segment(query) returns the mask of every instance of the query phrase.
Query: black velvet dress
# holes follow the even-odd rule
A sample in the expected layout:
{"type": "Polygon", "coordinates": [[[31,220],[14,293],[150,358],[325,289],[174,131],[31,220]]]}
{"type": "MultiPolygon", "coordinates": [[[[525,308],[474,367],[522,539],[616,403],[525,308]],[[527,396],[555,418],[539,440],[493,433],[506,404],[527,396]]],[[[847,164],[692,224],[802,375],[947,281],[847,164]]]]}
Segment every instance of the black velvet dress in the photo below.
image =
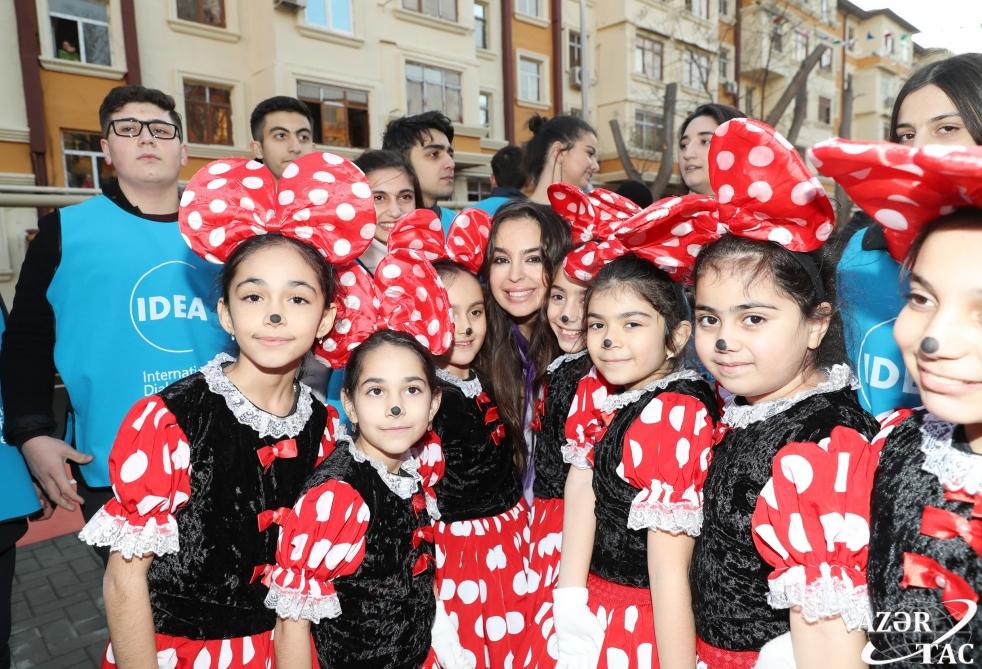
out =
{"type": "MultiPolygon", "coordinates": [[[[982,506],[979,502],[982,482],[982,456],[970,450],[963,427],[945,423],[920,409],[897,425],[884,443],[874,481],[871,505],[871,536],[868,567],[868,588],[874,619],[870,640],[877,649],[874,659],[895,659],[930,644],[954,627],[957,621],[941,602],[982,594],[982,506]],[[934,561],[939,568],[928,568],[921,584],[904,587],[905,559],[918,561],[924,558],[934,561]],[[897,628],[904,614],[921,617],[922,625],[897,628]],[[963,579],[968,588],[939,587],[939,583],[963,579]]],[[[951,666],[978,666],[982,660],[982,614],[975,614],[953,638],[930,653],[931,662],[951,666]]],[[[898,667],[925,667],[923,653],[913,658],[889,665],[898,667]]],[[[909,564],[910,577],[918,570],[909,564]]]]}
{"type": "Polygon", "coordinates": [[[283,527],[281,544],[267,602],[281,617],[312,620],[312,634],[320,666],[335,669],[416,669],[424,665],[430,652],[431,628],[436,614],[433,591],[432,546],[426,539],[426,529],[430,522],[423,499],[417,460],[408,457],[398,473],[390,473],[378,462],[367,457],[345,437],[305,484],[305,490],[283,527]]]}
{"type": "Polygon", "coordinates": [[[760,492],[771,476],[773,459],[781,448],[791,442],[817,442],[827,437],[836,425],[851,427],[869,440],[878,432],[878,423],[861,408],[850,387],[851,374],[845,365],[837,365],[830,373],[829,379],[817,388],[794,397],[750,406],[728,401],[721,422],[725,434],[715,447],[704,489],[704,520],[701,534],[697,540],[690,569],[690,581],[697,634],[702,641],[719,649],[731,651],[758,651],[768,641],[789,631],[788,611],[771,608],[768,603],[768,577],[772,569],[760,556],[752,540],[751,520],[760,492]]]}
{"type": "MultiPolygon", "coordinates": [[[[171,647],[159,635],[198,640],[218,640],[269,634],[277,618],[263,603],[268,589],[254,577],[254,569],[273,563],[277,546],[277,526],[270,524],[272,515],[293,504],[324,449],[333,447],[333,436],[325,432],[329,414],[304,385],[297,385],[297,405],[288,417],[277,417],[257,409],[232,385],[220,367],[232,359],[223,353],[197,372],[138,402],[125,418],[109,459],[116,497],[97,513],[79,536],[88,543],[107,546],[125,556],[155,554],[147,576],[154,627],[158,635],[158,652],[171,647]]],[[[183,657],[190,648],[178,648],[178,659],[193,662],[197,656],[183,657]]]]}

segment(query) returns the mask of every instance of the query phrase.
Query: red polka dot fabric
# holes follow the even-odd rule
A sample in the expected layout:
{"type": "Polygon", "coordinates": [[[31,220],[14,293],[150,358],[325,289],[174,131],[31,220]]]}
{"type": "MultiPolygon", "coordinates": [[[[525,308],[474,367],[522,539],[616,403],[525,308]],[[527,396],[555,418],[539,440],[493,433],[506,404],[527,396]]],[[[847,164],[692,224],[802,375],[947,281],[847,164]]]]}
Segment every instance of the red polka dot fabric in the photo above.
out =
{"type": "Polygon", "coordinates": [[[913,242],[925,224],[960,207],[982,207],[982,147],[931,145],[915,148],[887,142],[865,142],[842,139],[831,139],[815,145],[809,151],[809,159],[821,173],[834,179],[856,203],[884,228],[888,251],[895,260],[903,262],[913,242]]]}
{"type": "Polygon", "coordinates": [[[772,463],[772,476],[760,493],[752,520],[754,542],[762,558],[775,568],[769,577],[769,603],[775,608],[799,607],[805,620],[813,621],[840,615],[849,629],[857,629],[868,621],[868,607],[866,571],[870,533],[870,497],[880,451],[886,438],[900,420],[891,419],[871,443],[851,428],[835,427],[828,438],[818,443],[791,443],[781,449],[772,463]]]}
{"type": "Polygon", "coordinates": [[[469,208],[463,210],[455,216],[447,232],[444,255],[473,274],[478,274],[483,263],[490,236],[491,218],[488,213],[479,209],[469,208]]]}
{"type": "Polygon", "coordinates": [[[648,529],[699,536],[702,523],[702,490],[707,474],[713,440],[713,422],[706,407],[695,397],[677,393],[662,393],[651,399],[624,435],[620,476],[639,491],[631,505],[628,523],[629,529],[648,529]]]}
{"type": "Polygon", "coordinates": [[[438,434],[433,430],[428,430],[417,444],[413,448],[413,454],[417,459],[419,463],[417,471],[421,478],[421,484],[428,514],[434,519],[438,519],[440,515],[437,502],[435,487],[444,476],[446,464],[443,455],[442,443],[438,434]]]}
{"type": "Polygon", "coordinates": [[[414,212],[399,220],[391,232],[388,252],[377,267],[373,278],[361,265],[354,263],[338,270],[337,314],[331,333],[313,348],[315,355],[332,368],[342,367],[346,363],[351,351],[377,330],[390,329],[410,334],[435,355],[441,355],[452,346],[454,329],[450,302],[443,284],[430,262],[439,230],[433,230],[433,223],[440,224],[437,218],[414,212]]]}
{"type": "Polygon", "coordinates": [[[365,557],[365,537],[370,519],[369,508],[356,490],[349,484],[336,480],[329,480],[302,495],[282,521],[277,547],[276,564],[269,573],[269,592],[266,602],[282,617],[308,620],[316,624],[323,618],[335,618],[343,612],[343,602],[339,602],[333,584],[334,578],[355,574],[365,557]]]}
{"type": "Polygon", "coordinates": [[[612,389],[593,366],[590,371],[580,380],[570,407],[565,428],[566,443],[563,449],[564,460],[577,468],[584,469],[593,468],[593,448],[606,431],[611,416],[602,413],[600,407],[612,389]]]}
{"type": "Polygon", "coordinates": [[[239,243],[254,236],[275,232],[313,246],[332,264],[342,264],[353,261],[363,253],[373,239],[376,219],[371,190],[362,172],[350,161],[330,152],[314,152],[289,163],[278,181],[262,163],[242,158],[216,160],[203,167],[190,180],[181,197],[179,212],[179,226],[183,237],[195,253],[212,262],[223,263],[239,243]]]}

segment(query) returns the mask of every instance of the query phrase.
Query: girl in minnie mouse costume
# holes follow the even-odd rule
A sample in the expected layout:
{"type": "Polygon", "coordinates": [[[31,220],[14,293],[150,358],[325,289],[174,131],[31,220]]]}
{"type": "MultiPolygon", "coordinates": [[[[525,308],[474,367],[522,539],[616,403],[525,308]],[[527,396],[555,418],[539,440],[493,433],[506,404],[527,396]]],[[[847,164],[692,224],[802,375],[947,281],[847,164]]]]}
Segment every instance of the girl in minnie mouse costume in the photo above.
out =
{"type": "Polygon", "coordinates": [[[390,237],[390,244],[411,246],[431,260],[447,291],[454,322],[454,345],[439,359],[436,373],[442,401],[432,425],[443,447],[444,474],[434,487],[440,518],[432,527],[436,557],[436,585],[439,603],[454,621],[459,634],[465,666],[487,668],[510,666],[514,661],[517,643],[524,634],[524,534],[529,519],[512,443],[500,419],[493,396],[483,387],[482,378],[472,364],[484,343],[487,330],[485,294],[476,276],[484,259],[491,225],[490,216],[481,210],[465,209],[454,218],[444,241],[438,218],[427,210],[419,210],[409,216],[424,219],[413,229],[399,222],[390,237]]]}
{"type": "MultiPolygon", "coordinates": [[[[549,667],[555,665],[556,647],[552,644],[550,653],[543,644],[541,635],[542,621],[551,614],[552,592],[559,575],[564,510],[563,495],[570,464],[563,460],[562,450],[566,443],[566,423],[579,382],[590,370],[593,364],[586,351],[585,312],[585,297],[590,282],[602,263],[598,262],[587,271],[572,266],[569,261],[577,254],[570,254],[554,274],[546,306],[546,316],[562,352],[547,368],[532,424],[535,441],[533,462],[536,473],[528,534],[529,552],[527,570],[528,600],[526,610],[534,626],[526,636],[519,656],[527,666],[549,667]]],[[[588,196],[569,184],[551,184],[548,193],[553,209],[571,225],[574,244],[594,246],[613,234],[613,230],[640,207],[629,200],[604,189],[596,189],[588,196]]]]}
{"type": "Polygon", "coordinates": [[[111,548],[104,587],[110,637],[103,667],[234,667],[264,669],[271,660],[275,615],[263,606],[267,588],[251,581],[254,567],[271,562],[277,545],[269,526],[296,498],[315,465],[333,449],[337,414],[324,408],[297,379],[302,358],[330,329],[335,316],[333,265],[351,262],[364,250],[372,236],[374,214],[368,186],[358,169],[336,155],[315,153],[291,163],[279,181],[256,161],[232,159],[212,162],[194,175],[181,198],[180,229],[193,250],[210,261],[225,263],[218,309],[221,323],[238,345],[238,357],[221,353],[198,372],[135,404],[124,420],[109,457],[114,495],[79,534],[83,542],[111,548]]]}
{"type": "Polygon", "coordinates": [[[345,323],[323,342],[321,354],[336,364],[347,361],[342,403],[355,431],[354,439],[346,437],[306,483],[304,493],[283,517],[276,563],[265,570],[271,588],[266,602],[282,618],[276,630],[277,665],[287,669],[311,667],[311,634],[318,664],[326,668],[415,669],[419,667],[468,668],[452,622],[434,596],[432,521],[440,517],[433,491],[444,470],[439,438],[429,429],[442,399],[431,356],[444,354],[452,344],[453,327],[446,290],[424,255],[412,241],[425,235],[431,219],[439,235],[439,221],[428,211],[409,215],[396,224],[374,279],[359,265],[348,268],[340,276],[341,293],[338,323],[345,323]]]}
{"type": "Polygon", "coordinates": [[[981,658],[971,643],[982,637],[982,620],[976,613],[982,581],[982,321],[978,296],[982,288],[978,265],[982,244],[982,149],[933,146],[918,148],[835,139],[814,146],[810,156],[821,172],[837,180],[856,203],[883,226],[889,252],[908,270],[907,302],[897,319],[893,334],[924,401],[924,409],[902,410],[883,416],[881,432],[870,442],[854,430],[838,429],[828,443],[798,443],[783,448],[776,458],[769,493],[758,501],[754,519],[755,539],[763,557],[775,568],[770,579],[771,603],[776,607],[798,606],[811,618],[823,617],[835,605],[868,622],[869,613],[922,620],[922,624],[886,633],[874,625],[861,660],[911,668],[933,663],[971,667],[981,658]],[[946,642],[931,647],[946,631],[961,629],[946,642]]]}
{"type": "Polygon", "coordinates": [[[690,575],[699,659],[709,669],[767,667],[776,646],[791,644],[798,667],[857,667],[863,637],[848,614],[832,609],[820,620],[811,620],[801,610],[777,611],[767,605],[769,565],[760,557],[752,539],[751,516],[771,473],[774,457],[788,442],[826,439],[838,425],[849,427],[871,438],[878,428],[874,419],[861,409],[852,390],[853,375],[844,361],[840,322],[832,308],[831,268],[817,253],[832,230],[833,210],[823,190],[789,143],[769,127],[755,120],[733,119],[720,126],[713,137],[709,153],[710,180],[717,199],[690,195],[668,207],[662,224],[674,227],[680,247],[688,246],[687,233],[703,230],[716,239],[701,246],[695,268],[695,350],[706,368],[732,396],[727,399],[704,488],[703,527],[695,547],[690,575]]]}

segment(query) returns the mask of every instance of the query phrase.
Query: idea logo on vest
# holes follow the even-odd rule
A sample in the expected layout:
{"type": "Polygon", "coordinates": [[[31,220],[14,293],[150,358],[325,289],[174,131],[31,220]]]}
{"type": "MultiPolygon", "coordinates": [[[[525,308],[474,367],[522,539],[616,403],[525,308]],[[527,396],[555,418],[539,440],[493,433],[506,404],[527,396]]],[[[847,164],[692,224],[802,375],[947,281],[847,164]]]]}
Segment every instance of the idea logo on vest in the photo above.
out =
{"type": "Polygon", "coordinates": [[[200,270],[190,263],[179,260],[172,260],[159,264],[145,272],[136,282],[130,294],[129,307],[131,323],[138,334],[146,343],[161,351],[171,353],[190,353],[193,348],[190,332],[198,322],[202,328],[209,328],[209,311],[201,295],[207,295],[213,275],[200,270]],[[192,294],[185,294],[174,289],[189,286],[193,289],[192,294]]]}

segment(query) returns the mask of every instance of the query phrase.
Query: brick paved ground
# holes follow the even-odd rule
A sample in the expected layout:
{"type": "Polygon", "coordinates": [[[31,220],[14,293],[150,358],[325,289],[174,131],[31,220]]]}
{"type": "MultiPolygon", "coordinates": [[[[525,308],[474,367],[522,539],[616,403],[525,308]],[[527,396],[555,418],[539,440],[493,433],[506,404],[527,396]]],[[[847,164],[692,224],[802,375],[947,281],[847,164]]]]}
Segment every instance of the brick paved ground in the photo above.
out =
{"type": "Polygon", "coordinates": [[[90,548],[80,543],[73,533],[17,549],[17,561],[12,600],[12,621],[11,648],[14,660],[13,669],[86,669],[100,666],[107,637],[102,596],[102,563],[90,548]]]}

